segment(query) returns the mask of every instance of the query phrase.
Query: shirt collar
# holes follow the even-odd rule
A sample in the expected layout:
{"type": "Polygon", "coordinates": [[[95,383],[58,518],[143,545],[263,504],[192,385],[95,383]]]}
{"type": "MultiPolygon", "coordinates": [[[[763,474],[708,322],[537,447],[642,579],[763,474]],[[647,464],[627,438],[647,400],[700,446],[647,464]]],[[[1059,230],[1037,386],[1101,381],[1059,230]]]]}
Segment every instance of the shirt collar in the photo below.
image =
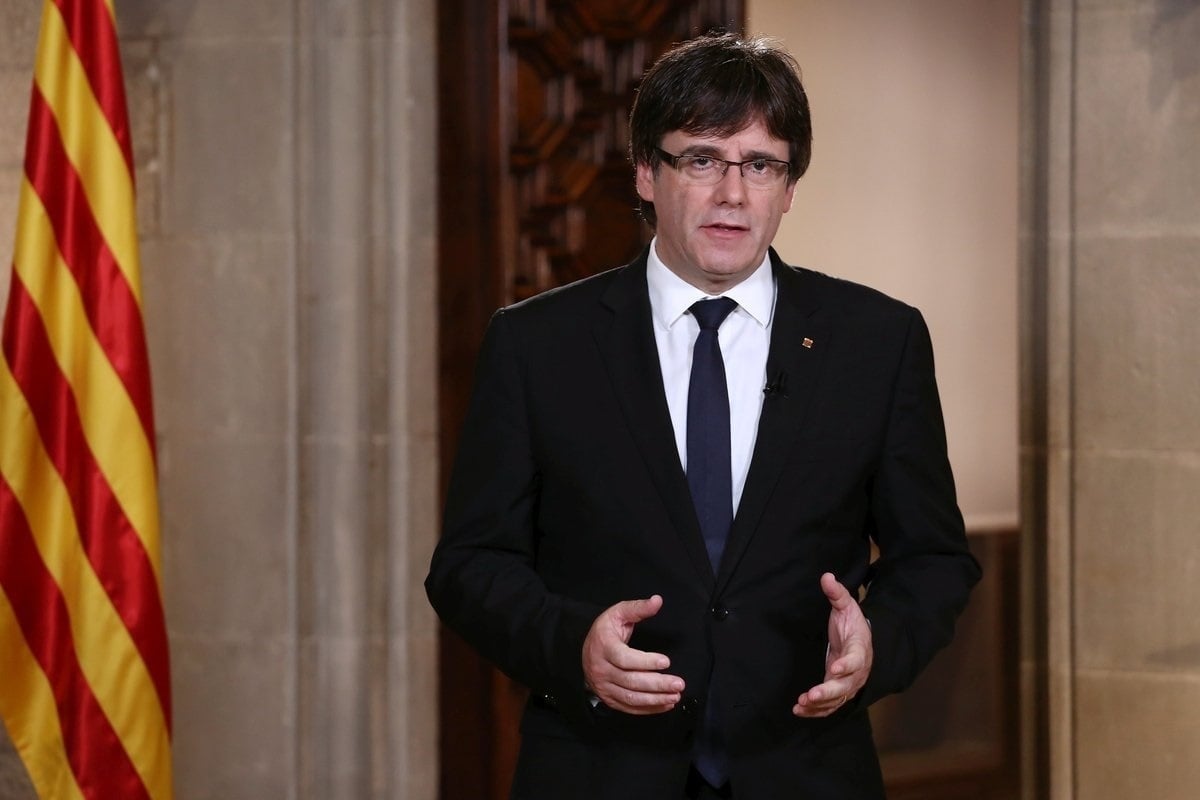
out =
{"type": "MultiPolygon", "coordinates": [[[[688,310],[698,300],[712,296],[686,282],[667,267],[656,254],[656,237],[651,243],[647,264],[647,279],[652,311],[655,322],[661,329],[670,329],[688,310]]],[[[763,261],[748,277],[719,296],[725,296],[737,301],[740,311],[744,311],[761,326],[765,328],[770,324],[775,301],[775,283],[769,255],[764,253],[763,261]]]]}

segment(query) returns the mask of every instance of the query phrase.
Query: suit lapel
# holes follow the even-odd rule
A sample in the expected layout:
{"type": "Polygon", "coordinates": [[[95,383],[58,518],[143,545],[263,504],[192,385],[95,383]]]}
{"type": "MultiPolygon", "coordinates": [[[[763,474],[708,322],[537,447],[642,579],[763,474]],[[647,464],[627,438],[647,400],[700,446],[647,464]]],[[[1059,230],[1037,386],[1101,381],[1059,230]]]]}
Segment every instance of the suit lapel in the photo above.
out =
{"type": "Polygon", "coordinates": [[[750,542],[803,423],[808,402],[818,380],[829,335],[828,324],[817,315],[818,297],[811,277],[784,265],[772,249],[772,264],[777,282],[777,298],[767,362],[767,379],[771,390],[764,399],[751,465],[718,575],[718,592],[726,585],[750,542]]]}
{"type": "Polygon", "coordinates": [[[654,336],[646,277],[646,250],[640,258],[620,271],[602,297],[602,303],[612,312],[594,326],[593,332],[613,388],[635,441],[675,530],[697,575],[711,588],[714,578],[678,454],[666,399],[654,336]]]}

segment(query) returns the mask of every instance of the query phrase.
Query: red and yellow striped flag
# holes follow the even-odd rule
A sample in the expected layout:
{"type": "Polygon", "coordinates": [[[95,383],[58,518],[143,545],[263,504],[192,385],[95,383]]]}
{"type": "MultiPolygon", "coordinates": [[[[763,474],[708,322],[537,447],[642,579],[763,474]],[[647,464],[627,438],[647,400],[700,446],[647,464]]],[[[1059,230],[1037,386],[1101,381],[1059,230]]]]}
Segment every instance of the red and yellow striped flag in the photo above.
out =
{"type": "Polygon", "coordinates": [[[41,798],[166,799],[172,796],[170,745],[171,718],[168,651],[162,602],[153,416],[141,303],[132,156],[112,0],[45,0],[36,60],[10,292],[4,323],[0,364],[0,714],[41,798]]]}

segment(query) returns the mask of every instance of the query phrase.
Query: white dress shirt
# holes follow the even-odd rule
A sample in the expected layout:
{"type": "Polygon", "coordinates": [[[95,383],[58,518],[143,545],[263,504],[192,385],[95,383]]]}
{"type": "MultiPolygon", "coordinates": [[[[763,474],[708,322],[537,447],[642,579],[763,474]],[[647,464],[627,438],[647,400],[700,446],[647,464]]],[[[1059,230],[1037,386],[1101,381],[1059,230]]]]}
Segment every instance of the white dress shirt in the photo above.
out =
{"type": "MultiPolygon", "coordinates": [[[[755,443],[766,383],[766,366],[776,294],[775,283],[768,256],[764,255],[763,263],[747,278],[723,294],[737,302],[738,306],[722,323],[718,336],[724,362],[730,404],[732,501],[736,513],[745,484],[755,443]]],[[[667,401],[681,463],[686,471],[687,409],[693,347],[699,333],[699,325],[688,310],[693,303],[710,295],[684,281],[664,265],[656,254],[656,242],[652,242],[647,265],[647,276],[654,331],[667,401]]]]}

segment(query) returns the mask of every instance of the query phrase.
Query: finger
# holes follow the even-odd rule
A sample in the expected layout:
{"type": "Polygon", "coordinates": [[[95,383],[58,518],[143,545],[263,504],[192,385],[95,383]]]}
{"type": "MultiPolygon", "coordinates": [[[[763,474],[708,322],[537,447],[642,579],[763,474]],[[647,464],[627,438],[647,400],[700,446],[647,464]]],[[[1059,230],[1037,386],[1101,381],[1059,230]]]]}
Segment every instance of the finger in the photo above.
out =
{"type": "Polygon", "coordinates": [[[616,709],[628,714],[638,716],[645,716],[669,712],[675,708],[675,703],[661,706],[649,706],[622,708],[616,709]]]}
{"type": "Polygon", "coordinates": [[[793,706],[792,711],[793,715],[803,718],[819,718],[829,716],[835,712],[841,707],[842,703],[818,704],[799,702],[793,706]]]}
{"type": "Polygon", "coordinates": [[[615,604],[612,609],[623,623],[636,623],[655,616],[664,604],[661,595],[655,594],[649,598],[624,601],[615,604]]]}
{"type": "Polygon", "coordinates": [[[853,696],[850,689],[833,688],[828,682],[820,687],[815,687],[799,697],[792,710],[794,715],[804,717],[818,717],[827,716],[837,710],[853,696]]]}
{"type": "Polygon", "coordinates": [[[629,713],[658,713],[673,708],[681,699],[681,692],[668,692],[642,691],[613,684],[608,684],[598,688],[596,695],[609,707],[629,713]]]}
{"type": "Polygon", "coordinates": [[[836,700],[824,702],[817,702],[809,701],[802,695],[792,709],[793,714],[800,717],[821,717],[830,715],[839,709],[845,702],[845,700],[836,700]]]}
{"type": "Polygon", "coordinates": [[[855,680],[854,676],[840,678],[831,678],[818,685],[811,688],[799,697],[802,705],[819,705],[840,704],[851,698],[861,688],[862,682],[855,680]]]}
{"type": "Polygon", "coordinates": [[[682,694],[675,692],[644,692],[618,686],[612,686],[607,693],[618,703],[622,706],[631,707],[654,707],[674,705],[680,701],[682,694]]]}
{"type": "Polygon", "coordinates": [[[810,689],[799,698],[802,705],[831,705],[843,702],[851,688],[847,682],[835,681],[828,681],[810,689]]]}
{"type": "Polygon", "coordinates": [[[682,693],[685,687],[685,683],[682,678],[672,675],[667,675],[657,672],[617,671],[612,674],[611,679],[612,684],[626,690],[644,693],[678,695],[682,693]]]}
{"type": "Polygon", "coordinates": [[[632,648],[623,643],[615,643],[605,649],[605,656],[612,665],[619,669],[627,671],[661,671],[670,667],[670,659],[664,654],[643,651],[632,648]]]}
{"type": "Polygon", "coordinates": [[[678,703],[678,698],[668,702],[625,703],[617,699],[606,699],[602,697],[604,704],[610,708],[632,715],[649,715],[665,713],[674,709],[678,703]]]}
{"type": "Polygon", "coordinates": [[[822,590],[834,608],[838,610],[844,610],[850,606],[853,602],[848,590],[840,583],[832,573],[826,572],[821,576],[820,583],[822,590]]]}

